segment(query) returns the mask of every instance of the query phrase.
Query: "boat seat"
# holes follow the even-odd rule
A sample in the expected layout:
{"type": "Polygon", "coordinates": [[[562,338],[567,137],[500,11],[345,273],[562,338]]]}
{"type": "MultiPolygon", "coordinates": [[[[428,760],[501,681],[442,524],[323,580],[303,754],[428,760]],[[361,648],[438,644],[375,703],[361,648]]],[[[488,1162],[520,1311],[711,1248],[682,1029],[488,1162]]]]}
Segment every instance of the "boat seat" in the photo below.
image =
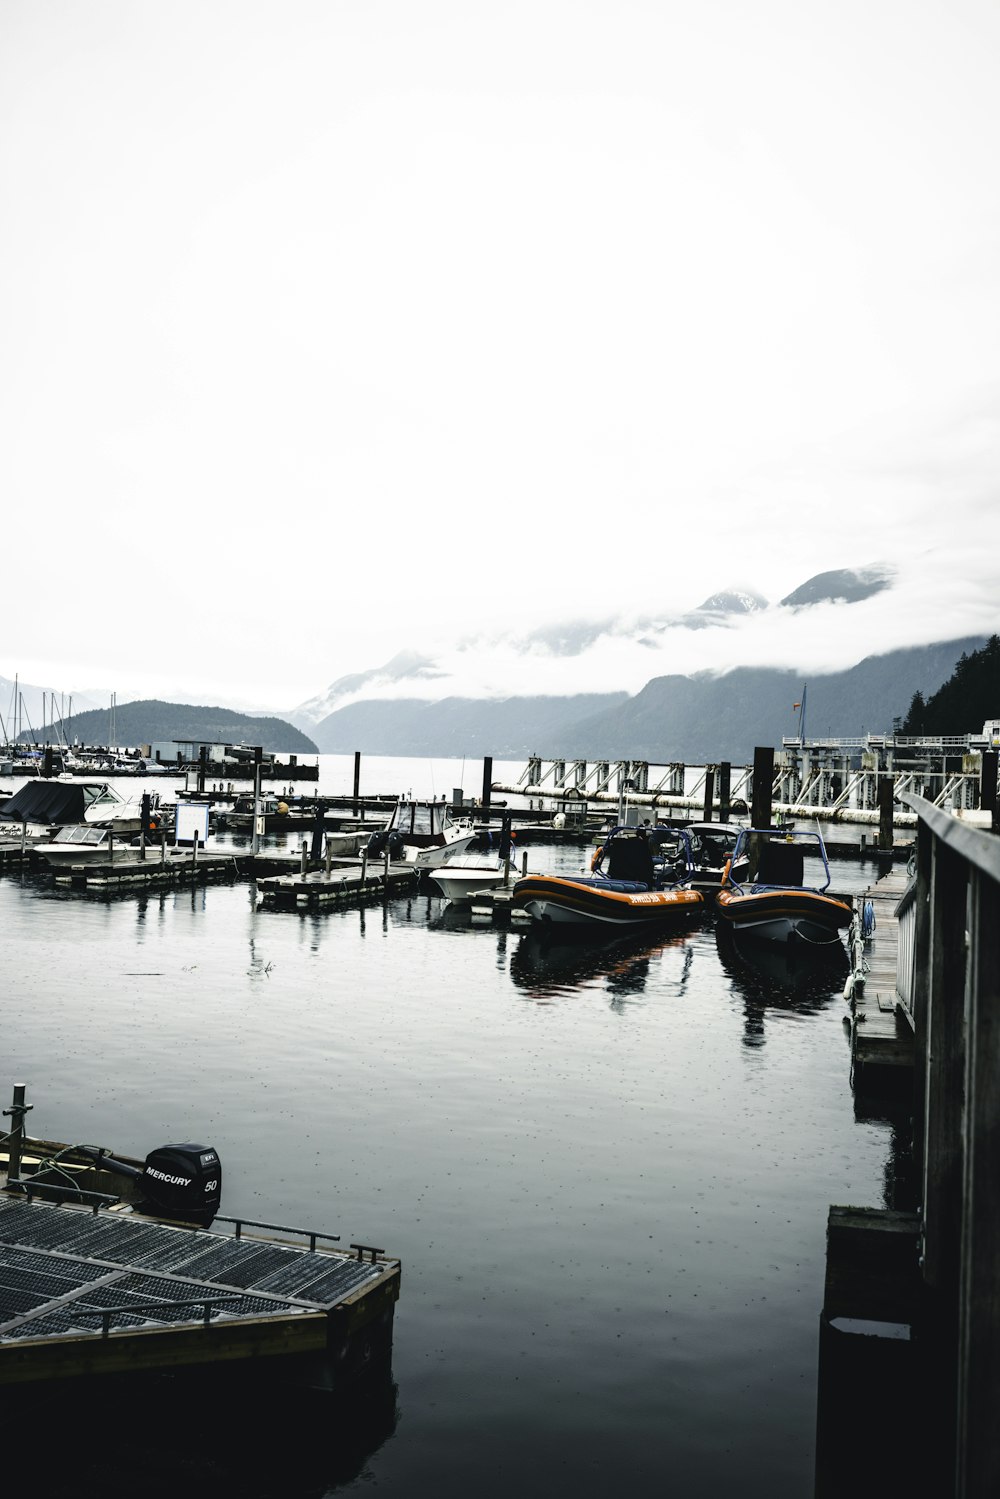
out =
{"type": "Polygon", "coordinates": [[[623,894],[630,894],[649,893],[649,882],[621,879],[613,879],[601,876],[558,876],[570,883],[623,894]]]}
{"type": "Polygon", "coordinates": [[[756,884],[782,886],[802,886],[804,879],[804,852],[800,845],[767,841],[761,848],[758,866],[754,878],[756,884]]]}
{"type": "Polygon", "coordinates": [[[726,859],[727,855],[724,845],[718,840],[709,836],[704,836],[701,841],[701,861],[704,866],[714,869],[721,869],[726,859]]]}
{"type": "Polygon", "coordinates": [[[653,857],[645,838],[637,838],[612,839],[608,848],[608,859],[607,878],[611,881],[638,881],[649,887],[655,882],[653,857]]]}

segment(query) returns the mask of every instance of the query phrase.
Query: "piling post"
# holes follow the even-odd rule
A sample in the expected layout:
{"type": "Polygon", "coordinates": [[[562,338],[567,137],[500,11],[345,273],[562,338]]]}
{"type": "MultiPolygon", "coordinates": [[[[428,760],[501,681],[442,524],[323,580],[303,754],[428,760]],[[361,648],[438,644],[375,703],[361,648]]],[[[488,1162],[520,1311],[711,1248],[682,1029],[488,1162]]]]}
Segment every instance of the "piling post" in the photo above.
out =
{"type": "Polygon", "coordinates": [[[151,812],[150,797],[149,792],[142,793],[140,808],[140,828],[139,861],[145,863],[146,853],[146,835],[150,820],[151,812]]]}
{"type": "Polygon", "coordinates": [[[390,849],[390,840],[387,835],[385,845],[383,873],[384,889],[385,894],[388,895],[389,891],[389,881],[391,854],[390,849]]]}
{"type": "Polygon", "coordinates": [[[304,878],[307,872],[309,855],[308,846],[304,838],[300,848],[300,877],[304,878]]]}
{"type": "Polygon", "coordinates": [[[991,814],[991,831],[995,834],[1000,833],[1000,808],[998,808],[998,762],[1000,758],[997,751],[984,751],[981,757],[980,790],[980,806],[982,810],[991,814]]]}
{"type": "Polygon", "coordinates": [[[731,770],[731,762],[720,762],[718,769],[719,795],[719,822],[728,823],[730,816],[731,770]]]}
{"type": "Polygon", "coordinates": [[[251,843],[251,853],[254,857],[258,854],[260,845],[258,827],[260,812],[261,758],[263,749],[257,745],[254,750],[254,794],[253,827],[251,843]]]}
{"type": "Polygon", "coordinates": [[[24,1101],[25,1097],[26,1085],[15,1084],[13,1090],[12,1104],[10,1109],[3,1112],[13,1120],[8,1142],[8,1180],[20,1178],[21,1159],[24,1137],[24,1118],[26,1113],[33,1106],[27,1106],[24,1101]]]}
{"type": "Polygon", "coordinates": [[[482,817],[487,823],[490,819],[491,811],[492,771],[493,762],[492,757],[486,756],[483,762],[482,817]]]}
{"type": "Polygon", "coordinates": [[[714,796],[714,787],[716,768],[712,766],[706,766],[705,773],[705,783],[703,817],[704,822],[712,822],[714,796]]]}
{"type": "Polygon", "coordinates": [[[512,813],[505,812],[502,819],[501,839],[500,850],[504,868],[503,881],[504,888],[509,887],[510,881],[512,844],[511,827],[512,813]]]}
{"type": "Polygon", "coordinates": [[[757,746],[754,751],[751,802],[751,827],[766,829],[772,826],[771,808],[774,771],[774,748],[770,746],[757,746]]]}
{"type": "Polygon", "coordinates": [[[198,794],[204,793],[206,776],[207,752],[207,746],[203,744],[199,746],[199,760],[197,782],[198,794]]]}
{"type": "Polygon", "coordinates": [[[312,834],[310,856],[314,864],[318,864],[322,856],[325,824],[325,814],[321,805],[317,802],[312,834]]]}
{"type": "Polygon", "coordinates": [[[192,858],[191,863],[193,872],[195,870],[197,863],[199,840],[199,834],[196,829],[193,834],[192,849],[192,858]]]}
{"type": "Polygon", "coordinates": [[[360,779],[361,753],[357,751],[354,754],[353,790],[353,809],[352,816],[358,817],[358,806],[360,790],[360,779]]]}
{"type": "Polygon", "coordinates": [[[893,853],[893,813],[894,779],[893,774],[883,774],[878,776],[879,845],[880,852],[893,853]]]}

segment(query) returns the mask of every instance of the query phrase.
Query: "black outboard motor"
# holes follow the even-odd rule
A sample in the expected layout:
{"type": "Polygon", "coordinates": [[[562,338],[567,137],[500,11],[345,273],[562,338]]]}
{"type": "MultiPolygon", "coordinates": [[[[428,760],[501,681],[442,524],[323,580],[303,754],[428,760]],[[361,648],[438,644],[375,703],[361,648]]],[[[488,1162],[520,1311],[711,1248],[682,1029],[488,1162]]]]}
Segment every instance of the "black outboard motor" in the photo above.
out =
{"type": "Polygon", "coordinates": [[[221,1196],[221,1165],[217,1152],[211,1147],[193,1143],[163,1145],[147,1154],[139,1184],[142,1195],[141,1210],[160,1216],[207,1227],[219,1211],[221,1196]]]}

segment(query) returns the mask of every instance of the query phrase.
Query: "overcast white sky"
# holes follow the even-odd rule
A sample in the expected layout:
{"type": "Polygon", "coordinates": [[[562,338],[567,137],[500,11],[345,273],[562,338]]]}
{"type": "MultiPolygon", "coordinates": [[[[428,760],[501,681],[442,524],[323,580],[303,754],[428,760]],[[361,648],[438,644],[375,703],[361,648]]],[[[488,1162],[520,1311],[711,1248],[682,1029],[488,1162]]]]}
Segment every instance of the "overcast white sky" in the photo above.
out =
{"type": "Polygon", "coordinates": [[[286,708],[404,648],[436,650],[569,618],[688,610],[717,588],[741,583],[777,600],[819,570],[879,562],[897,568],[897,588],[867,606],[747,631],[665,632],[659,650],[603,649],[573,669],[504,648],[465,652],[454,684],[494,691],[636,687],[653,674],[764,659],[805,668],[838,667],[876,650],[997,628],[1000,421],[1000,9],[994,1],[540,0],[505,5],[432,1],[6,0],[0,9],[0,469],[4,618],[0,671],[68,692],[101,683],[119,693],[286,708]]]}

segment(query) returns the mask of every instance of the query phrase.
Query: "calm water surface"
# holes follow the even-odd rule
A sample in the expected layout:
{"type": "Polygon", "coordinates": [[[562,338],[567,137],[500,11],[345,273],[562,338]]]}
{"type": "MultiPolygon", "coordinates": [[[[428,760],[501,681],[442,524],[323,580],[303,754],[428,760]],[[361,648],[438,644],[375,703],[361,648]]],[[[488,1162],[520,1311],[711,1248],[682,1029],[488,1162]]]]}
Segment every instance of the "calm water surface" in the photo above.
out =
{"type": "MultiPolygon", "coordinates": [[[[260,1433],[230,1431],[231,1451],[185,1477],[218,1493],[311,1495],[363,1486],[398,1495],[603,1494],[611,1488],[640,1494],[802,1496],[812,1494],[818,1337],[829,1204],[881,1204],[891,1141],[887,1123],[855,1121],[840,968],[750,964],[724,944],[710,921],[682,936],[597,945],[554,945],[474,920],[426,894],[315,916],[260,911],[248,884],[100,901],[10,874],[0,881],[5,974],[4,1033],[7,1083],[27,1082],[36,1132],[141,1153],[172,1138],[202,1138],[218,1147],[224,1166],[224,1212],[327,1229],[385,1247],[404,1261],[389,1400],[376,1409],[349,1464],[313,1430],[308,1464],[299,1464],[290,1432],[282,1479],[245,1461],[260,1433]]],[[[530,849],[531,868],[578,868],[584,850],[541,846],[530,849]]],[[[840,866],[837,887],[864,888],[872,873],[840,866]]]]}

